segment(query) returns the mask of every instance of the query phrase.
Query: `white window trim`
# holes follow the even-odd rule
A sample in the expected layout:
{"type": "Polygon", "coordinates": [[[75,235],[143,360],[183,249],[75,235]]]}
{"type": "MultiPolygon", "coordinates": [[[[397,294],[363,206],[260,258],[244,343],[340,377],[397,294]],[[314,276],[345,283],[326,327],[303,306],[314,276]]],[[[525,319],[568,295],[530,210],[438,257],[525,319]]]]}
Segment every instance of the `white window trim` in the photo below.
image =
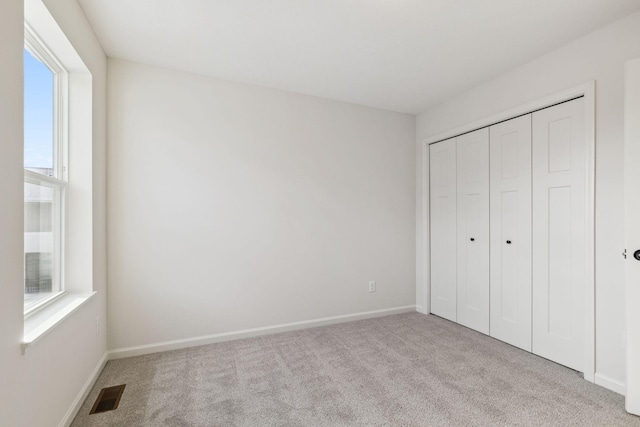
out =
{"type": "MultiPolygon", "coordinates": [[[[97,293],[94,287],[93,262],[93,177],[92,173],[93,157],[93,77],[91,71],[41,0],[24,0],[25,44],[30,40],[40,40],[41,49],[31,47],[31,53],[53,69],[66,71],[56,84],[57,89],[68,96],[60,97],[65,103],[56,105],[57,110],[65,113],[64,119],[59,121],[54,138],[68,143],[59,150],[56,167],[60,168],[57,178],[66,182],[66,233],[67,243],[64,252],[66,259],[65,284],[66,292],[46,305],[24,317],[24,333],[21,344],[23,353],[74,313],[90,302],[97,293]],[[67,158],[73,165],[73,170],[68,167],[67,158]],[[45,58],[56,58],[55,64],[45,58]]],[[[46,177],[38,175],[37,179],[44,183],[46,177]]]]}
{"type": "Polygon", "coordinates": [[[25,321],[25,331],[21,346],[22,354],[25,355],[29,348],[52,330],[57,325],[93,298],[98,293],[95,291],[85,294],[81,294],[67,293],[57,298],[55,303],[47,305],[29,316],[29,319],[25,321]]]}
{"type": "Polygon", "coordinates": [[[54,256],[55,264],[55,281],[59,286],[59,291],[35,304],[24,311],[25,319],[32,316],[52,303],[65,296],[67,292],[66,283],[67,261],[67,240],[68,172],[68,102],[69,97],[68,86],[68,72],[63,66],[47,45],[36,33],[29,24],[25,21],[24,40],[24,47],[28,52],[52,71],[54,80],[53,85],[53,115],[53,162],[54,176],[46,176],[24,168],[24,181],[36,184],[45,183],[59,188],[61,192],[60,199],[60,218],[54,222],[54,235],[59,236],[59,242],[55,242],[54,256]]]}
{"type": "Polygon", "coordinates": [[[60,242],[55,243],[59,253],[57,256],[61,258],[60,262],[55,264],[59,266],[59,272],[56,272],[56,278],[60,287],[60,291],[38,302],[24,311],[25,319],[35,314],[63,296],[67,293],[65,278],[67,257],[65,252],[67,236],[66,235],[66,206],[67,182],[59,180],[55,178],[42,175],[25,169],[24,174],[24,182],[29,182],[35,184],[45,183],[58,187],[62,193],[60,197],[61,203],[60,216],[60,220],[55,220],[53,226],[57,229],[53,232],[60,237],[60,242]]]}
{"type": "Polygon", "coordinates": [[[24,45],[28,52],[44,64],[51,69],[54,74],[54,92],[53,96],[54,102],[54,119],[53,123],[54,129],[54,156],[53,163],[56,177],[60,180],[68,182],[68,113],[69,73],[64,67],[44,41],[39,37],[29,24],[25,22],[24,45]]]}

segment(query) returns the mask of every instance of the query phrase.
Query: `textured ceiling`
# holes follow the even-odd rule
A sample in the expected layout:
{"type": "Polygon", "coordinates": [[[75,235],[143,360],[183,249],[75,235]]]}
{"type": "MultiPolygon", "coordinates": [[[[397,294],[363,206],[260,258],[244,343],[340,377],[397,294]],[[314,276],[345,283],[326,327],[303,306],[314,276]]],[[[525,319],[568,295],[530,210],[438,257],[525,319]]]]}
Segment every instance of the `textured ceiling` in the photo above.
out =
{"type": "Polygon", "coordinates": [[[108,56],[202,74],[224,79],[269,87],[401,112],[418,113],[458,93],[640,9],[640,0],[107,0],[78,0],[95,30],[108,56]]]}

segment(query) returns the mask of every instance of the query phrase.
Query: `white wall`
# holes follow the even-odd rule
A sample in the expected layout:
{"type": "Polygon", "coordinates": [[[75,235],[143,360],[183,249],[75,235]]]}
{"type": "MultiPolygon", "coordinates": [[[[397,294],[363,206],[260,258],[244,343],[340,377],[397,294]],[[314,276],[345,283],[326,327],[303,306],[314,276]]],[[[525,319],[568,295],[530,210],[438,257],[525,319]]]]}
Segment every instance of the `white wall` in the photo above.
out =
{"type": "MultiPolygon", "coordinates": [[[[561,91],[591,80],[596,80],[596,344],[596,380],[605,385],[622,388],[625,377],[624,331],[625,327],[623,260],[621,254],[624,247],[623,208],[623,107],[624,61],[640,56],[640,13],[636,13],[616,23],[606,27],[460,95],[419,115],[417,122],[417,195],[420,202],[422,191],[422,160],[421,141],[428,137],[561,91]]],[[[423,262],[426,253],[422,240],[417,238],[417,305],[426,305],[423,287],[425,274],[423,262]]],[[[417,204],[417,236],[423,236],[422,203],[417,204]]]]}
{"type": "Polygon", "coordinates": [[[104,319],[106,311],[106,238],[105,203],[106,199],[105,172],[105,105],[106,59],[76,0],[46,0],[45,3],[93,74],[93,199],[94,289],[98,291],[98,296],[79,309],[33,346],[26,355],[22,356],[20,345],[23,334],[23,143],[23,68],[23,0],[0,1],[0,116],[0,198],[2,205],[0,212],[0,367],[0,426],[54,426],[60,423],[106,351],[106,333],[96,336],[95,317],[100,316],[104,319]]]}
{"type": "Polygon", "coordinates": [[[108,314],[110,350],[252,328],[415,304],[415,196],[415,117],[285,92],[229,82],[166,69],[109,59],[108,76],[109,147],[108,152],[109,276],[108,314]],[[368,293],[368,280],[377,280],[378,292],[368,293]]]}

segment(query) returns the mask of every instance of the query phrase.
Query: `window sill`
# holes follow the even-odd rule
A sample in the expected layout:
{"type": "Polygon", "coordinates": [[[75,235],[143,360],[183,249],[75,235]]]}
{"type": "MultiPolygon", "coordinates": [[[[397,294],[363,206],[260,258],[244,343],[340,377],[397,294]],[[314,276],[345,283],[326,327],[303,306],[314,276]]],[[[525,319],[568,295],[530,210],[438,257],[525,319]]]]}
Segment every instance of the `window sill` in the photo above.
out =
{"type": "Polygon", "coordinates": [[[44,336],[79,308],[93,298],[98,293],[95,291],[88,293],[73,293],[64,295],[44,308],[26,318],[24,322],[24,337],[21,345],[22,349],[22,354],[25,354],[32,345],[44,336]]]}

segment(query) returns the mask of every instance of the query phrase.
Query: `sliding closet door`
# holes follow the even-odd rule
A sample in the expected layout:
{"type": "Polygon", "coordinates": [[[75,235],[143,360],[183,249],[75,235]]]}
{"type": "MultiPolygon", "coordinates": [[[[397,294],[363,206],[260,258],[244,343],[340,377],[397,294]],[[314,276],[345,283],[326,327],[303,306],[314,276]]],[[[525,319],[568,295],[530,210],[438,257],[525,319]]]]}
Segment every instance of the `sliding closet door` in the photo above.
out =
{"type": "Polygon", "coordinates": [[[461,136],[457,138],[457,322],[485,334],[489,334],[489,132],[487,127],[461,136]]]}
{"type": "Polygon", "coordinates": [[[533,113],[533,309],[533,352],[579,371],[583,371],[584,335],[586,294],[586,200],[585,187],[586,165],[586,151],[584,121],[584,99],[581,98],[533,113]]]}
{"type": "Polygon", "coordinates": [[[491,279],[490,292],[491,312],[490,320],[491,336],[531,352],[532,281],[531,276],[531,144],[531,115],[526,115],[490,127],[491,235],[491,279]]]}
{"type": "Polygon", "coordinates": [[[430,145],[430,227],[431,245],[430,249],[431,257],[431,313],[456,322],[456,140],[454,138],[430,145]]]}

